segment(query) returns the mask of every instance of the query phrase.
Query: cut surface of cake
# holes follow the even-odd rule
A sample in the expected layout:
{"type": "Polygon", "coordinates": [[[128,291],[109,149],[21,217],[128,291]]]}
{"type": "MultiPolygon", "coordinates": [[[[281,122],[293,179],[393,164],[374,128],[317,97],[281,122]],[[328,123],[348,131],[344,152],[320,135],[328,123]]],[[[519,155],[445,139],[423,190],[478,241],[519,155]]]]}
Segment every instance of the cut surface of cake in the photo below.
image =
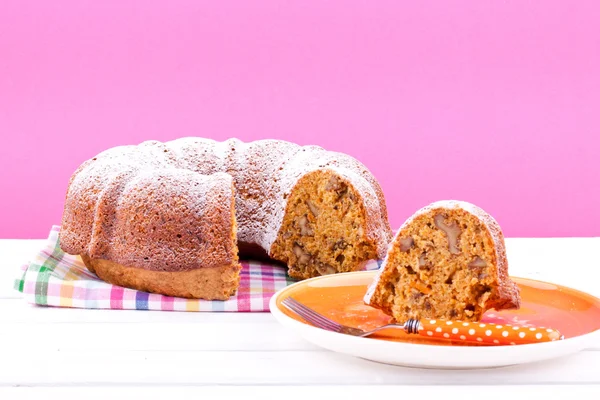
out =
{"type": "Polygon", "coordinates": [[[448,200],[433,203],[415,213],[402,225],[391,244],[380,270],[364,297],[365,303],[380,309],[401,323],[411,319],[437,319],[479,321],[486,309],[516,309],[520,307],[520,295],[518,287],[509,277],[503,234],[496,220],[476,205],[465,202],[448,200]]]}
{"type": "Polygon", "coordinates": [[[301,146],[281,140],[263,140],[245,143],[235,139],[219,142],[209,139],[189,137],[167,142],[149,141],[133,146],[122,146],[109,149],[82,164],[72,176],[67,191],[60,235],[60,246],[66,253],[80,255],[89,269],[105,280],[122,286],[174,296],[224,300],[236,292],[239,279],[238,248],[240,256],[264,257],[287,264],[290,277],[303,279],[326,274],[359,270],[368,260],[382,258],[392,237],[384,197],[378,182],[363,164],[345,154],[327,151],[317,146],[301,146]]]}

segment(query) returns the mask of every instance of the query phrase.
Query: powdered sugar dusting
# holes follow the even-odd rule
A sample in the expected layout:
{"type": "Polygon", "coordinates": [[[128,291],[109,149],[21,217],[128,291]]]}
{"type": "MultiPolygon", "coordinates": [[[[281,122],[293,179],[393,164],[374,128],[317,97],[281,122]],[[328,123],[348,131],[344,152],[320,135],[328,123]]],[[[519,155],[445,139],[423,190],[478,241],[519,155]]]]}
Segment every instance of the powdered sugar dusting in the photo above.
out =
{"type": "MultiPolygon", "coordinates": [[[[68,190],[61,236],[61,245],[65,251],[75,254],[89,253],[91,242],[98,243],[92,236],[100,234],[99,224],[106,223],[97,211],[98,206],[110,208],[123,203],[122,193],[141,177],[168,174],[173,180],[178,174],[185,177],[188,172],[203,175],[206,182],[215,173],[225,173],[231,176],[235,190],[235,202],[239,242],[258,244],[269,253],[282,224],[287,203],[286,199],[300,178],[311,172],[319,170],[332,170],[348,181],[362,198],[367,217],[366,235],[378,244],[378,254],[382,257],[391,238],[384,197],[377,181],[364,165],[348,155],[327,151],[317,146],[303,146],[280,140],[263,140],[246,143],[234,138],[221,142],[203,138],[187,137],[168,142],[147,141],[135,146],[121,146],[104,151],[93,159],[83,163],[73,176],[68,190]],[[99,201],[106,190],[116,190],[120,193],[111,194],[105,202],[99,201]]],[[[205,214],[216,204],[211,201],[194,203],[205,214]]],[[[194,193],[194,189],[178,180],[177,190],[194,193]]],[[[172,189],[163,187],[169,193],[159,193],[163,197],[170,194],[172,189]]],[[[188,179],[197,183],[197,178],[188,179]]]]}

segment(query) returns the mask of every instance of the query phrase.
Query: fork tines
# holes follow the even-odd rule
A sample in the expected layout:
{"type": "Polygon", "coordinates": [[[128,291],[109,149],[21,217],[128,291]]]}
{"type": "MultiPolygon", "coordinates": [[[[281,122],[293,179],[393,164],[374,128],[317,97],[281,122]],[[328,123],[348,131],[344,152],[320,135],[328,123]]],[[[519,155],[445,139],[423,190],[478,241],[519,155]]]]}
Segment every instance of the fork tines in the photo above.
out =
{"type": "Polygon", "coordinates": [[[342,326],[339,324],[325,317],[304,305],[291,297],[288,297],[282,301],[283,305],[300,316],[308,322],[320,328],[331,331],[339,332],[342,326]]]}

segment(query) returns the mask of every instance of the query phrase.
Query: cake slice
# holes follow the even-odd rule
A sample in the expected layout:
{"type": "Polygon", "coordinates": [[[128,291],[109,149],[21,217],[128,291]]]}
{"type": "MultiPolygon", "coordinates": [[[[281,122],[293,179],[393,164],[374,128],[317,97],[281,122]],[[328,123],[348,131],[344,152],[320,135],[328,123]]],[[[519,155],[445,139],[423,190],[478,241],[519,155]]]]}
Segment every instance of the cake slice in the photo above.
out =
{"type": "Polygon", "coordinates": [[[494,218],[478,207],[465,202],[455,201],[440,201],[423,208],[416,213],[403,224],[393,240],[379,273],[365,295],[365,303],[382,310],[400,323],[410,318],[479,321],[486,310],[518,309],[520,305],[520,295],[518,287],[509,277],[503,235],[500,227],[494,218]]]}

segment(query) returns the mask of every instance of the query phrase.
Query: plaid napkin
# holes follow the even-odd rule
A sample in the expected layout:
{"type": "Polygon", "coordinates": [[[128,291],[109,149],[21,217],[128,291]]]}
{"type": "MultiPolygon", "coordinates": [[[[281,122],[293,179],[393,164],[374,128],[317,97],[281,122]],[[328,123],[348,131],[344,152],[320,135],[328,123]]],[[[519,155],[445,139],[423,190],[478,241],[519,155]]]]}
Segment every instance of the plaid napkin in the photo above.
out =
{"type": "Polygon", "coordinates": [[[262,312],[269,310],[269,300],[275,292],[294,282],[286,273],[286,268],[252,261],[242,261],[240,285],[236,295],[225,301],[214,301],[169,297],[116,286],[102,281],[94,274],[88,271],[79,257],[66,254],[60,249],[58,241],[59,226],[53,226],[44,249],[39,252],[32,261],[22,267],[22,276],[15,281],[15,289],[23,293],[27,302],[38,305],[64,307],[98,309],[119,309],[187,311],[262,312]]]}

